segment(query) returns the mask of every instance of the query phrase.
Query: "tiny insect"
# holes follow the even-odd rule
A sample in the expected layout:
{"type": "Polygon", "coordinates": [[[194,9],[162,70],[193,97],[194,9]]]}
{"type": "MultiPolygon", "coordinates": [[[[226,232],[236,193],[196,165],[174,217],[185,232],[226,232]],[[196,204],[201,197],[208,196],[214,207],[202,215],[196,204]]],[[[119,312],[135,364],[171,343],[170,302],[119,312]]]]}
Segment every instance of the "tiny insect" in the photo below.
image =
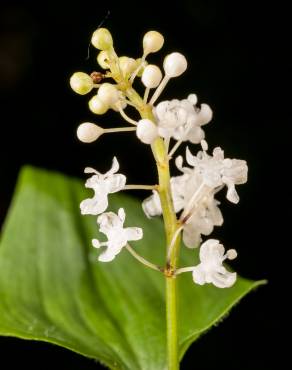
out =
{"type": "Polygon", "coordinates": [[[101,82],[104,79],[105,75],[103,73],[94,71],[94,72],[91,73],[90,76],[95,84],[97,84],[101,82]]]}

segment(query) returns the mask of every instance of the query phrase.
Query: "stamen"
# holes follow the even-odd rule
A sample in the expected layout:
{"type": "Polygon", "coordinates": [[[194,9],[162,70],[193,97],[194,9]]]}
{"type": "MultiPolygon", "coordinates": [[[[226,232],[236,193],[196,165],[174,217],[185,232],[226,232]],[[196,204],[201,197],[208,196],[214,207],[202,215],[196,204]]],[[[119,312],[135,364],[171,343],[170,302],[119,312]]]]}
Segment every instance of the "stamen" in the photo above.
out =
{"type": "Polygon", "coordinates": [[[207,144],[206,140],[201,140],[201,144],[200,142],[203,151],[207,151],[208,149],[208,142],[207,144]]]}
{"type": "Polygon", "coordinates": [[[178,141],[176,143],[172,148],[168,155],[169,159],[171,159],[173,155],[179,147],[183,142],[182,140],[178,141]]]}
{"type": "Polygon", "coordinates": [[[209,188],[203,181],[191,198],[180,217],[180,220],[184,223],[193,215],[194,209],[197,204],[202,198],[203,197],[205,197],[207,191],[209,191],[209,188]]]}

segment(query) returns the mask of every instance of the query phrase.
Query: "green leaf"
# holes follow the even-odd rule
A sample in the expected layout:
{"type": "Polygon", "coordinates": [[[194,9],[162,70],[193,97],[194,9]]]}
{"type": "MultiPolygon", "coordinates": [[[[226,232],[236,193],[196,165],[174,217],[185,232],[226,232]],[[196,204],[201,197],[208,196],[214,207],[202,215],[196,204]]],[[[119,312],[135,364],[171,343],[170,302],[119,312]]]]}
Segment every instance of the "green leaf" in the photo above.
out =
{"type": "MultiPolygon", "coordinates": [[[[84,185],[78,180],[42,170],[27,167],[21,173],[14,199],[2,235],[0,251],[0,335],[51,342],[98,360],[112,369],[164,369],[166,365],[164,279],[163,275],[140,264],[125,250],[111,263],[101,263],[97,261],[98,251],[91,247],[91,239],[98,236],[96,218],[91,216],[81,216],[79,212],[79,202],[86,197],[84,185]]],[[[262,283],[239,278],[235,286],[229,289],[219,289],[212,286],[197,286],[192,282],[191,273],[178,277],[180,293],[180,348],[181,358],[190,344],[219,320],[248,292],[262,283]]],[[[140,254],[159,264],[164,264],[164,238],[161,220],[147,220],[138,201],[124,195],[112,195],[110,208],[115,211],[120,207],[125,207],[127,214],[126,224],[130,226],[141,226],[144,230],[144,238],[132,245],[140,254]]],[[[193,264],[194,252],[183,248],[182,266],[193,264]]]]}

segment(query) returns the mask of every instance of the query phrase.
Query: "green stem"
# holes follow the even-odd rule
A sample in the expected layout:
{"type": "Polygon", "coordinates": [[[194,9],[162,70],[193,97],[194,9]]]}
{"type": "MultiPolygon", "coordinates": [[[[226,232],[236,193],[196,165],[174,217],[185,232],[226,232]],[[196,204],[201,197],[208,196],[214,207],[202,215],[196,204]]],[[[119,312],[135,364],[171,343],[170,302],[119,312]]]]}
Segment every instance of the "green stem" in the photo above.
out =
{"type": "MultiPolygon", "coordinates": [[[[176,278],[174,274],[177,264],[180,242],[180,237],[178,237],[171,251],[169,260],[168,262],[166,257],[167,264],[164,272],[166,279],[166,316],[167,338],[167,370],[178,370],[179,368],[177,318],[177,293],[176,278]]],[[[154,157],[156,161],[159,180],[159,192],[163,215],[167,245],[169,246],[177,229],[179,226],[174,209],[171,193],[170,182],[169,160],[167,151],[164,142],[161,138],[157,138],[151,147],[154,157]]],[[[116,78],[120,86],[124,91],[127,97],[136,107],[142,118],[146,118],[155,121],[152,111],[152,106],[145,103],[138,93],[132,88],[130,82],[116,78]]],[[[168,255],[168,251],[166,251],[166,256],[168,255]]]]}
{"type": "Polygon", "coordinates": [[[166,277],[166,313],[167,335],[167,358],[168,370],[179,370],[178,346],[177,313],[177,290],[176,281],[175,277],[166,277]]]}

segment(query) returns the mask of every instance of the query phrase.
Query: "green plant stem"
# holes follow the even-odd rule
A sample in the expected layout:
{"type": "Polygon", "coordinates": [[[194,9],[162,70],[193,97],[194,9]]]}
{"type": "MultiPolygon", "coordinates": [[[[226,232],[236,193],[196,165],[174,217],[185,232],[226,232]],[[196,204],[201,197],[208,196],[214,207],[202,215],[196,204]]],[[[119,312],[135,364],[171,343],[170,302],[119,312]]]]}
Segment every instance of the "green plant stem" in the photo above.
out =
{"type": "MultiPolygon", "coordinates": [[[[165,270],[166,286],[166,316],[167,338],[167,370],[179,370],[178,344],[177,301],[177,285],[176,278],[174,274],[177,264],[180,242],[180,237],[178,237],[172,248],[169,260],[167,259],[168,251],[166,251],[166,260],[167,262],[165,270]]],[[[169,246],[177,229],[179,226],[174,209],[171,195],[170,182],[169,160],[166,146],[164,142],[161,138],[157,138],[151,147],[154,157],[156,161],[159,181],[159,192],[163,215],[167,245],[169,246]]],[[[151,105],[145,103],[138,93],[131,87],[127,81],[118,80],[121,88],[123,88],[127,97],[135,106],[142,118],[146,118],[155,121],[152,111],[151,105]]]]}

